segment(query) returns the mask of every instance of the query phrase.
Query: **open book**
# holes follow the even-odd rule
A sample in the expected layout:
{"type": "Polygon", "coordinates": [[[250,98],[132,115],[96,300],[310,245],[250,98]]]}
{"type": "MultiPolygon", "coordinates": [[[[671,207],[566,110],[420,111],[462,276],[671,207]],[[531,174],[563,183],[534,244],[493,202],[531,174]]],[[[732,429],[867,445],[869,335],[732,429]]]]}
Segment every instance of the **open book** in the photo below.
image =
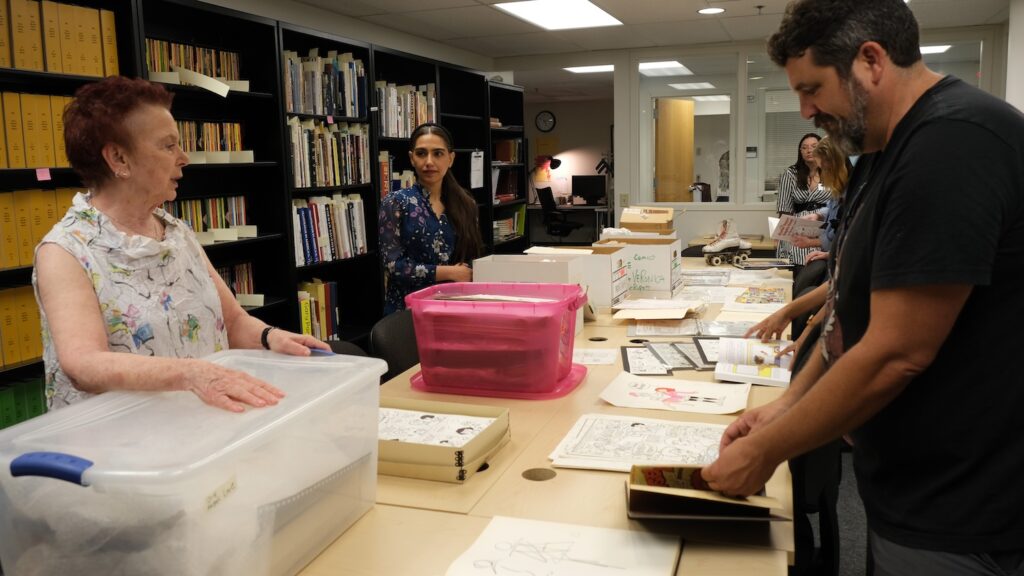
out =
{"type": "Polygon", "coordinates": [[[744,520],[766,521],[787,519],[771,511],[781,509],[781,504],[777,499],[761,495],[754,495],[744,498],[727,497],[710,489],[701,476],[701,468],[694,466],[662,465],[634,465],[631,469],[627,487],[627,514],[630,518],[643,519],[744,520]]]}
{"type": "Polygon", "coordinates": [[[792,242],[795,236],[802,236],[810,238],[817,238],[821,233],[824,222],[798,217],[788,214],[782,214],[779,218],[769,217],[769,224],[770,236],[772,239],[792,242]]]}
{"type": "Polygon", "coordinates": [[[720,380],[735,382],[743,382],[769,386],[788,387],[791,376],[790,368],[791,355],[776,356],[778,352],[789,345],[790,341],[778,340],[763,342],[759,339],[721,338],[718,343],[717,352],[717,363],[715,367],[715,377],[720,380]]]}

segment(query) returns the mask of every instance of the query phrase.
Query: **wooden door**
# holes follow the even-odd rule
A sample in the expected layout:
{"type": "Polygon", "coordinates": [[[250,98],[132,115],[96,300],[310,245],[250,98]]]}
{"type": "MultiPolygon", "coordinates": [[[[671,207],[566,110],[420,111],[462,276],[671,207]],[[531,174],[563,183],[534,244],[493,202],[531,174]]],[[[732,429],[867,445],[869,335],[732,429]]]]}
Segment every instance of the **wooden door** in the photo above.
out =
{"type": "Polygon", "coordinates": [[[693,183],[694,163],[694,101],[675,98],[657,98],[656,102],[655,127],[655,202],[692,202],[692,194],[688,188],[693,183]]]}

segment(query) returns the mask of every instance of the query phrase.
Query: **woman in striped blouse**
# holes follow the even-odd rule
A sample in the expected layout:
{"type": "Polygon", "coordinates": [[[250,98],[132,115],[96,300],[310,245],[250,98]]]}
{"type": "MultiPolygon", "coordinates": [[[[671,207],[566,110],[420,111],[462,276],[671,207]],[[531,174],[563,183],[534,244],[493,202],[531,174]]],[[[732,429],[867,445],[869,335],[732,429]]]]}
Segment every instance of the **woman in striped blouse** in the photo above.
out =
{"type": "MultiPolygon", "coordinates": [[[[796,163],[785,170],[780,176],[778,192],[777,209],[779,214],[791,214],[798,217],[813,213],[824,207],[830,196],[829,191],[820,182],[820,172],[814,154],[814,148],[821,139],[817,134],[809,133],[801,138],[798,148],[798,155],[796,163]]],[[[780,240],[776,255],[781,258],[789,258],[794,265],[793,276],[797,277],[805,262],[806,257],[811,248],[798,248],[787,242],[780,240]]]]}

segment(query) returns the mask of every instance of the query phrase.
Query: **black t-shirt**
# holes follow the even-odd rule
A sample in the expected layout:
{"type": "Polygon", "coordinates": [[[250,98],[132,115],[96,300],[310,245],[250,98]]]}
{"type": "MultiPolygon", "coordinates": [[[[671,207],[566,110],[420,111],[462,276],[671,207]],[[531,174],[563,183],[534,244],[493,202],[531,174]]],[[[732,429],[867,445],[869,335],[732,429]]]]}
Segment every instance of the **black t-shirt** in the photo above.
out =
{"type": "Polygon", "coordinates": [[[833,362],[862,338],[869,323],[871,290],[928,285],[970,284],[974,289],[932,364],[895,399],[854,433],[855,471],[871,528],[887,539],[911,547],[954,552],[981,552],[1024,548],[1024,304],[1024,116],[1004,102],[949,76],[925,93],[898,124],[885,150],[861,157],[849,185],[855,194],[841,228],[830,305],[835,312],[823,334],[826,362],[833,362]]]}

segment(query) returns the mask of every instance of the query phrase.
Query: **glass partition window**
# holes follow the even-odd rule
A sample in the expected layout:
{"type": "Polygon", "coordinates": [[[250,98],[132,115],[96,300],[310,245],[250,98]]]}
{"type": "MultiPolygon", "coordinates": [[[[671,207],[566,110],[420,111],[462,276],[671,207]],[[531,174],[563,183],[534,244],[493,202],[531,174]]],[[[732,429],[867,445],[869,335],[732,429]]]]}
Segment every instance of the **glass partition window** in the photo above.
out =
{"type": "Polygon", "coordinates": [[[733,166],[731,161],[736,100],[736,69],[738,55],[730,54],[691,56],[642,61],[638,64],[639,82],[640,199],[644,202],[698,202],[731,201],[734,187],[733,166]]]}

